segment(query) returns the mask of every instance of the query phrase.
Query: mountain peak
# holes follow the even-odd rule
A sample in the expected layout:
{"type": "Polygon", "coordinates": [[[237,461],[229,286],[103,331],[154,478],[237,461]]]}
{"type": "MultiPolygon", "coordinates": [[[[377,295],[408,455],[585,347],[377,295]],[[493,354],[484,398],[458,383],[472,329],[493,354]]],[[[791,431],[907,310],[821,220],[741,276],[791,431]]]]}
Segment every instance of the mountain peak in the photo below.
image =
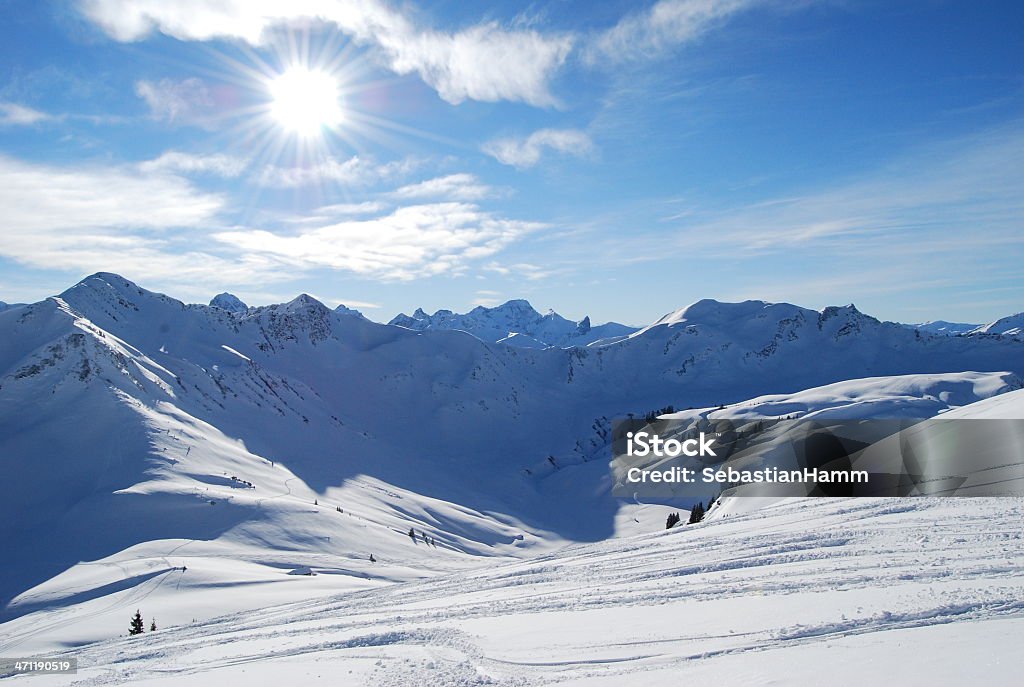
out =
{"type": "Polygon", "coordinates": [[[697,301],[688,306],[667,314],[650,326],[663,325],[671,325],[683,323],[721,324],[754,317],[762,313],[767,309],[778,305],[758,300],[750,300],[739,302],[727,302],[706,298],[697,301]]]}
{"type": "Polygon", "coordinates": [[[119,291],[124,290],[139,292],[143,291],[139,286],[122,276],[115,273],[105,272],[97,272],[82,279],[63,293],[67,293],[82,288],[112,288],[119,291]]]}
{"type": "Polygon", "coordinates": [[[328,309],[325,305],[315,298],[306,293],[302,293],[287,303],[283,305],[284,309],[291,311],[311,309],[327,311],[328,309]]]}
{"type": "Polygon", "coordinates": [[[210,301],[209,305],[233,313],[246,313],[249,307],[237,297],[229,293],[225,292],[217,295],[210,301]]]}
{"type": "Polygon", "coordinates": [[[500,305],[490,310],[521,310],[536,311],[527,299],[511,299],[500,305]]]}
{"type": "Polygon", "coordinates": [[[352,308],[350,308],[343,304],[339,304],[335,309],[334,312],[340,314],[352,316],[364,319],[367,319],[360,311],[352,308]]]}

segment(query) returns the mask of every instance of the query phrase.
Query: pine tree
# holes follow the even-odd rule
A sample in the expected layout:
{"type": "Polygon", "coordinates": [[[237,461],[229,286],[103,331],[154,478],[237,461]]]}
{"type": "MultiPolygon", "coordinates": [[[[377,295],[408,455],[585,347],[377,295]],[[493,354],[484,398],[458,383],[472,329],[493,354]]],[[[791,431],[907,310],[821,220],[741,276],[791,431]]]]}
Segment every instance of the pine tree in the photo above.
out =
{"type": "Polygon", "coordinates": [[[696,505],[692,508],[688,522],[688,524],[694,524],[699,522],[703,519],[704,515],[704,508],[701,502],[698,501],[696,505]]]}
{"type": "Polygon", "coordinates": [[[155,618],[151,621],[150,632],[155,632],[157,629],[155,618]]]}
{"type": "Polygon", "coordinates": [[[666,529],[670,529],[679,522],[681,518],[678,512],[673,512],[668,515],[666,522],[666,529]]]}
{"type": "Polygon", "coordinates": [[[143,619],[139,610],[137,610],[136,614],[132,617],[129,632],[131,636],[142,634],[144,631],[144,624],[143,619]]]}

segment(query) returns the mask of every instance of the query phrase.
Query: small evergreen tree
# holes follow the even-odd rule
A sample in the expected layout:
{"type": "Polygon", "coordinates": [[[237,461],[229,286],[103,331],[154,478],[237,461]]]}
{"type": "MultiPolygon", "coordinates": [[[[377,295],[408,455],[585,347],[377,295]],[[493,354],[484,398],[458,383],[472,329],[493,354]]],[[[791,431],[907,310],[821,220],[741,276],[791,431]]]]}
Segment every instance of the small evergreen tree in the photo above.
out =
{"type": "Polygon", "coordinates": [[[666,522],[666,529],[670,529],[674,526],[679,522],[680,522],[681,518],[678,512],[673,512],[668,515],[666,522]]]}
{"type": "Polygon", "coordinates": [[[143,619],[139,610],[137,610],[136,614],[132,617],[130,625],[129,634],[131,636],[142,634],[144,631],[144,624],[143,619]]]}
{"type": "Polygon", "coordinates": [[[151,621],[150,632],[155,632],[157,629],[155,618],[151,621]]]}
{"type": "Polygon", "coordinates": [[[688,524],[694,524],[699,522],[703,519],[705,511],[702,503],[698,501],[696,505],[691,509],[688,524]]]}

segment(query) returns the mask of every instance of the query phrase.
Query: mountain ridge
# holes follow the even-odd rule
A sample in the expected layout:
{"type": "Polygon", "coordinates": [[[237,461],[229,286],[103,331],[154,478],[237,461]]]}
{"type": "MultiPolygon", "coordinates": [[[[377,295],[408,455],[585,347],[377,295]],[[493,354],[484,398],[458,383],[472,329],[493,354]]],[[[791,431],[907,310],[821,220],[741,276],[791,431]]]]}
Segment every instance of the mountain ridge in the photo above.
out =
{"type": "Polygon", "coordinates": [[[418,307],[411,316],[400,313],[387,323],[418,331],[431,330],[456,330],[465,331],[486,342],[500,342],[506,345],[532,348],[582,346],[591,345],[607,339],[624,336],[637,329],[614,322],[593,326],[588,315],[576,323],[567,319],[552,310],[542,316],[526,299],[513,299],[494,307],[477,306],[463,315],[446,309],[437,310],[432,316],[418,307]]]}

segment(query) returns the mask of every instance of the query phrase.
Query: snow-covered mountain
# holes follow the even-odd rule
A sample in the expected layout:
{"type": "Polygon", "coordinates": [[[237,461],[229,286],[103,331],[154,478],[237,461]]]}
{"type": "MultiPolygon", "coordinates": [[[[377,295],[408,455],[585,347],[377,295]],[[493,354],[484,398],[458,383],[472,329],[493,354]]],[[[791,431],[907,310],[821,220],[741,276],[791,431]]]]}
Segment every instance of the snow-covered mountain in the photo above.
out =
{"type": "Polygon", "coordinates": [[[225,292],[215,296],[208,305],[233,313],[244,313],[248,310],[248,306],[237,297],[229,293],[225,292]]]}
{"type": "Polygon", "coordinates": [[[1002,318],[989,324],[979,327],[971,331],[970,334],[976,334],[980,335],[984,334],[1005,336],[1020,339],[1024,339],[1024,312],[1002,318]]]}
{"type": "Polygon", "coordinates": [[[951,322],[939,320],[920,323],[906,324],[907,327],[933,334],[957,335],[966,333],[978,328],[978,324],[951,322]]]}
{"type": "Polygon", "coordinates": [[[584,346],[625,336],[636,331],[635,328],[613,322],[592,326],[588,315],[578,322],[573,322],[552,311],[542,316],[528,301],[520,299],[509,301],[499,306],[491,308],[479,306],[464,314],[455,313],[449,310],[438,310],[431,316],[419,308],[410,316],[401,313],[388,323],[419,331],[434,330],[458,330],[467,332],[484,341],[530,348],[584,346]]]}
{"type": "MultiPolygon", "coordinates": [[[[888,412],[937,412],[1017,388],[1024,365],[1024,343],[1009,338],[933,336],[870,318],[851,307],[813,311],[786,304],[698,302],[614,343],[585,347],[531,349],[488,343],[462,332],[384,325],[332,311],[309,296],[233,314],[219,307],[186,304],[107,273],[98,273],[51,299],[0,313],[0,479],[19,486],[0,500],[0,538],[13,565],[0,566],[1,618],[23,618],[54,633],[57,626],[34,615],[63,608],[59,627],[67,642],[95,640],[94,625],[71,620],[121,611],[124,598],[161,597],[164,586],[190,589],[189,605],[168,596],[160,612],[175,624],[245,607],[245,595],[218,600],[225,585],[254,584],[267,590],[260,599],[288,600],[465,570],[481,557],[510,559],[542,554],[571,541],[595,541],[636,530],[638,507],[611,498],[605,454],[609,418],[667,406],[709,408],[771,394],[805,394],[757,402],[774,411],[791,402],[808,409],[881,402],[888,412]],[[330,573],[307,583],[288,573],[307,569],[330,573]],[[875,378],[807,393],[808,388],[868,377],[875,378]]],[[[35,641],[33,633],[13,647],[0,632],[2,655],[35,641]]]]}

